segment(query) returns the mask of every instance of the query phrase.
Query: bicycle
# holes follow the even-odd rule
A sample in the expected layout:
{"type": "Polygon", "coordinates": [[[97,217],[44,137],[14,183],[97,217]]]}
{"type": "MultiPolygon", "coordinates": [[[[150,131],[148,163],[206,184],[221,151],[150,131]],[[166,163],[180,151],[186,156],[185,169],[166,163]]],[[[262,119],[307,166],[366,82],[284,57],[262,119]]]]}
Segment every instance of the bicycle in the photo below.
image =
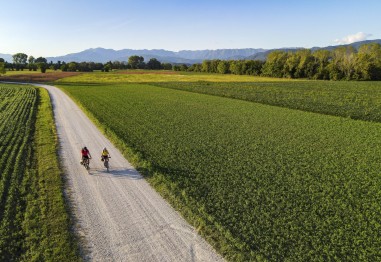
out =
{"type": "Polygon", "coordinates": [[[82,160],[82,164],[86,169],[87,170],[91,169],[90,168],[89,164],[90,162],[90,160],[89,162],[90,158],[85,158],[82,160]]]}
{"type": "Polygon", "coordinates": [[[109,171],[109,158],[112,158],[110,157],[102,157],[102,161],[104,162],[104,166],[107,170],[108,173],[109,171]]]}

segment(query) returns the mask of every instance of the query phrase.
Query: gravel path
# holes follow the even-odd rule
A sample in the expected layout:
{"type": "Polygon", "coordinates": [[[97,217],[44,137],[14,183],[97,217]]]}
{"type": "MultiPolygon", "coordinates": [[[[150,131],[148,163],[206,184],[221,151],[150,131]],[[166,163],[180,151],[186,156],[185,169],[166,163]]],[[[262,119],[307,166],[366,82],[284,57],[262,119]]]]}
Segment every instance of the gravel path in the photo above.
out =
{"type": "Polygon", "coordinates": [[[221,257],[210,247],[184,219],[159,196],[112,144],[108,141],[70,98],[59,89],[49,85],[37,85],[46,88],[49,92],[52,100],[60,146],[60,157],[63,162],[68,181],[70,196],[73,202],[79,235],[83,237],[84,248],[86,255],[85,259],[92,261],[224,261],[221,257]],[[92,156],[89,173],[80,163],[80,150],[86,144],[92,156]],[[105,171],[100,160],[100,154],[103,147],[107,147],[111,156],[109,174],[105,171]]]}

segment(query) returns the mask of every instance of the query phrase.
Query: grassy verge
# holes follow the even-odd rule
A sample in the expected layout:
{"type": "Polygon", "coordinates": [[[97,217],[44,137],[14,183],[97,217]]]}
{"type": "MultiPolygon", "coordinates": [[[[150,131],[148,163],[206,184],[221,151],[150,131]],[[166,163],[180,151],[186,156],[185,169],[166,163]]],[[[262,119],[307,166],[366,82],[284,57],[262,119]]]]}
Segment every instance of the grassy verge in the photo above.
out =
{"type": "Polygon", "coordinates": [[[71,224],[68,212],[68,208],[64,200],[62,171],[60,170],[57,152],[58,144],[50,99],[48,93],[45,89],[39,88],[40,99],[36,123],[34,150],[34,160],[36,164],[36,173],[34,177],[30,177],[26,184],[30,189],[26,197],[26,204],[25,219],[23,224],[23,228],[25,233],[25,247],[26,251],[21,260],[28,261],[79,261],[78,249],[76,241],[71,229],[71,224]]]}

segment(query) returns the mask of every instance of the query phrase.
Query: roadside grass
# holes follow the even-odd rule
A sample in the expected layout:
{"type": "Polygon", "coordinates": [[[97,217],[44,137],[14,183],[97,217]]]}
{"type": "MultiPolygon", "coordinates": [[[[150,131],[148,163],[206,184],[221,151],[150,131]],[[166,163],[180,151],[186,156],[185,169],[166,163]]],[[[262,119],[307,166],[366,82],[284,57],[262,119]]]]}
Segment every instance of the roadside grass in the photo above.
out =
{"type": "Polygon", "coordinates": [[[27,216],[28,220],[25,221],[28,243],[30,246],[30,251],[25,256],[25,261],[80,261],[79,255],[78,244],[72,228],[72,224],[69,214],[69,208],[65,200],[64,191],[64,179],[58,159],[58,143],[52,108],[48,91],[39,87],[40,100],[36,122],[35,147],[35,161],[37,161],[37,178],[31,183],[35,183],[34,192],[35,194],[31,196],[31,201],[27,201],[27,216]],[[40,235],[39,239],[34,237],[40,235]],[[37,228],[36,224],[40,225],[37,228]]]}
{"type": "Polygon", "coordinates": [[[380,259],[381,234],[380,230],[381,202],[381,178],[380,174],[381,150],[381,128],[380,124],[287,109],[238,100],[157,87],[145,84],[74,83],[70,80],[68,84],[61,81],[57,84],[79,104],[144,175],[153,186],[179,210],[188,221],[226,258],[233,261],[308,261],[329,260],[376,261],[380,259]]]}

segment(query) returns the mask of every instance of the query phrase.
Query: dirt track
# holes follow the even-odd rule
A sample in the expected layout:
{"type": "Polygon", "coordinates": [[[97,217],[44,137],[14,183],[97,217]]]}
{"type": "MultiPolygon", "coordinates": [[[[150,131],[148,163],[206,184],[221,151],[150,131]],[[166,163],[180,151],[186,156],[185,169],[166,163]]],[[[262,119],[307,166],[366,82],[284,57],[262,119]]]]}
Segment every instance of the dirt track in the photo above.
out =
{"type": "Polygon", "coordinates": [[[54,87],[45,85],[38,85],[47,89],[51,95],[61,150],[61,158],[63,162],[68,180],[71,198],[74,206],[79,234],[83,238],[86,260],[95,261],[219,261],[223,260],[202,238],[198,236],[194,229],[183,220],[178,213],[169,206],[148,184],[120,153],[97,129],[76,105],[60,90],[54,87]],[[90,164],[91,169],[88,173],[80,163],[80,148],[85,145],[89,148],[93,158],[90,164]],[[110,172],[106,172],[100,160],[100,154],[103,147],[107,147],[111,155],[110,172]]]}

